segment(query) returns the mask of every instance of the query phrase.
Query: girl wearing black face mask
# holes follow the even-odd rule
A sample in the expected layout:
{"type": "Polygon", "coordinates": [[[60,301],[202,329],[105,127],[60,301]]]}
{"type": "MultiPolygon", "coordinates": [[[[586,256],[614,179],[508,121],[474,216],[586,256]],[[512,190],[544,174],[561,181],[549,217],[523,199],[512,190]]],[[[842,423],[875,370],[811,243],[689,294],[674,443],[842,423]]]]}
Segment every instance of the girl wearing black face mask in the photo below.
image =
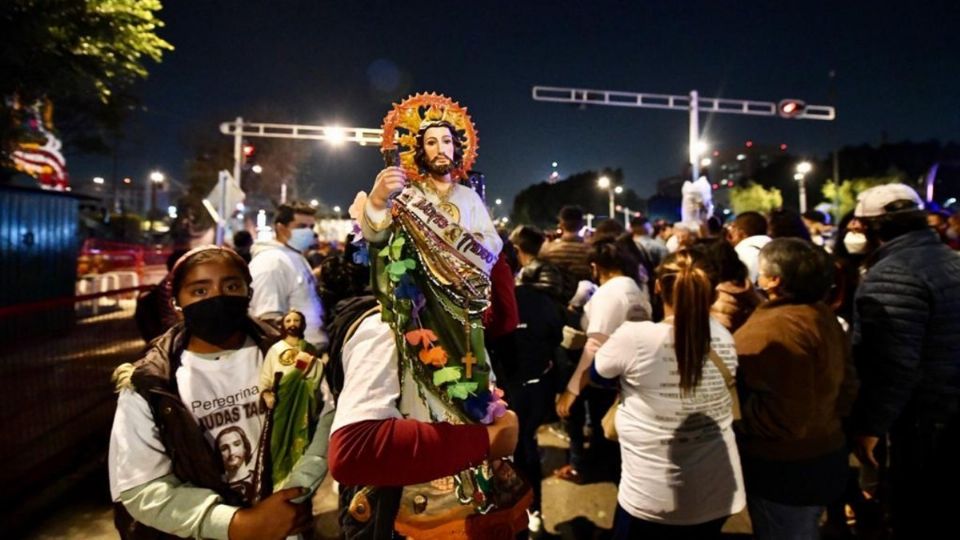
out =
{"type": "MultiPolygon", "coordinates": [[[[258,385],[265,353],[279,337],[276,330],[247,316],[251,278],[246,263],[231,249],[209,246],[187,252],[172,269],[171,292],[174,305],[184,319],[152,343],[145,357],[133,365],[125,364],[115,372],[119,396],[110,445],[110,483],[121,539],[157,537],[157,531],[181,537],[281,538],[310,528],[312,519],[309,496],[326,474],[325,445],[311,442],[299,468],[294,468],[285,489],[272,493],[265,438],[268,412],[260,397],[258,385]]],[[[329,431],[317,428],[315,441],[325,442],[329,431]]]]}

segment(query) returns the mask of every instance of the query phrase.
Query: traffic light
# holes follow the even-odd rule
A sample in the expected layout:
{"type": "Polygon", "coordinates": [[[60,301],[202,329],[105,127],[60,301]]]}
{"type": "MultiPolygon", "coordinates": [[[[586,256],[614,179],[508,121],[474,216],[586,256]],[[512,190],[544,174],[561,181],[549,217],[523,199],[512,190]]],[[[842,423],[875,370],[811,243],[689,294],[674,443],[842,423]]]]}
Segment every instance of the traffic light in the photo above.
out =
{"type": "Polygon", "coordinates": [[[242,143],[242,152],[244,163],[250,162],[255,154],[256,150],[253,144],[246,142],[242,143]]]}
{"type": "Polygon", "coordinates": [[[778,112],[781,117],[786,118],[797,118],[803,114],[805,107],[805,102],[795,99],[782,99],[778,105],[778,112]]]}

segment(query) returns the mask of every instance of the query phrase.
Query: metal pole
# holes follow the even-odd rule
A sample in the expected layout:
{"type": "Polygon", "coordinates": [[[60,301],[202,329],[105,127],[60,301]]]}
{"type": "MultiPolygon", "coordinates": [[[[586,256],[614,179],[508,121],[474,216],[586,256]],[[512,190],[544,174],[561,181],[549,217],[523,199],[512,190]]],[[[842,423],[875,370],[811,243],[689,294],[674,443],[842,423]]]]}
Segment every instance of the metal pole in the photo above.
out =
{"type": "Polygon", "coordinates": [[[593,220],[596,217],[592,214],[589,214],[589,213],[584,216],[587,222],[587,226],[588,230],[593,228],[592,224],[593,220]]]}
{"type": "Polygon", "coordinates": [[[629,231],[630,227],[630,209],[625,207],[623,207],[624,219],[624,224],[625,228],[629,231]]]}
{"type": "Polygon", "coordinates": [[[287,185],[284,181],[281,185],[281,191],[280,200],[281,204],[285,204],[287,201],[287,185]]]}
{"type": "MultiPolygon", "coordinates": [[[[242,117],[236,117],[236,123],[234,135],[234,158],[233,177],[238,183],[240,178],[242,163],[242,143],[243,121],[242,117]]],[[[216,245],[223,245],[225,234],[225,227],[228,216],[226,206],[228,184],[225,177],[221,187],[221,199],[219,202],[219,208],[221,223],[217,223],[216,245]]]]}
{"type": "MultiPolygon", "coordinates": [[[[832,158],[832,174],[834,187],[833,208],[834,218],[833,223],[835,227],[843,217],[840,212],[840,195],[839,160],[838,152],[839,150],[839,143],[837,133],[837,125],[834,121],[831,126],[831,142],[833,147],[832,158]]],[[[832,69],[828,72],[829,82],[829,101],[831,107],[836,107],[837,94],[836,91],[836,70],[832,69]]]]}
{"type": "Polygon", "coordinates": [[[695,89],[690,92],[689,117],[689,154],[691,166],[691,181],[695,181],[699,178],[700,174],[699,153],[698,148],[699,144],[699,117],[698,119],[699,103],[698,93],[695,89]]]}
{"type": "Polygon", "coordinates": [[[615,219],[615,211],[614,190],[614,186],[611,184],[608,189],[609,201],[609,208],[608,215],[609,219],[615,219]]]}
{"type": "Polygon", "coordinates": [[[799,208],[801,214],[805,213],[807,209],[807,204],[805,184],[805,175],[801,175],[798,181],[799,189],[799,208]]]}

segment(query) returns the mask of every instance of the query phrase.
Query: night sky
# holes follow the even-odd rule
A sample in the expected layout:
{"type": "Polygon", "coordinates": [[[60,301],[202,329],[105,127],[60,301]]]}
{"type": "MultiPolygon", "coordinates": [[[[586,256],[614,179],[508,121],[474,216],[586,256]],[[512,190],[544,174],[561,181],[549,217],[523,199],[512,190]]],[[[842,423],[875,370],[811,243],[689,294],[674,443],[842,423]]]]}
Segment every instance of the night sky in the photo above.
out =
{"type": "MultiPolygon", "coordinates": [[[[241,115],[251,121],[378,127],[391,102],[420,91],[438,91],[468,106],[480,133],[479,159],[475,167],[487,175],[488,197],[511,197],[524,186],[547,178],[555,160],[562,176],[607,166],[623,168],[627,185],[644,197],[653,193],[658,178],[679,173],[686,154],[687,117],[685,112],[605,107],[580,108],[531,100],[532,85],[548,85],[685,95],[692,88],[707,96],[774,101],[791,96],[817,104],[829,104],[829,70],[836,69],[839,118],[834,127],[827,122],[724,115],[700,117],[705,139],[715,147],[730,147],[751,139],[759,143],[788,144],[791,153],[822,159],[830,151],[834,128],[840,144],[878,144],[885,132],[888,141],[960,138],[957,98],[960,87],[960,9],[955,2],[850,2],[808,3],[691,1],[573,2],[507,1],[439,2],[335,2],[279,0],[164,0],[162,36],[177,48],[158,65],[149,64],[151,75],[138,89],[145,109],[128,122],[129,140],[120,157],[119,173],[143,182],[153,167],[182,180],[189,149],[184,143],[186,131],[205,128],[216,134],[219,122],[241,115]],[[253,110],[273,110],[270,119],[251,115],[253,110]]],[[[334,149],[321,142],[303,141],[315,149],[301,170],[308,195],[330,204],[348,205],[357,189],[368,190],[382,162],[376,149],[349,144],[334,149]]],[[[110,176],[110,158],[73,157],[71,172],[74,185],[87,184],[94,175],[110,176]]]]}

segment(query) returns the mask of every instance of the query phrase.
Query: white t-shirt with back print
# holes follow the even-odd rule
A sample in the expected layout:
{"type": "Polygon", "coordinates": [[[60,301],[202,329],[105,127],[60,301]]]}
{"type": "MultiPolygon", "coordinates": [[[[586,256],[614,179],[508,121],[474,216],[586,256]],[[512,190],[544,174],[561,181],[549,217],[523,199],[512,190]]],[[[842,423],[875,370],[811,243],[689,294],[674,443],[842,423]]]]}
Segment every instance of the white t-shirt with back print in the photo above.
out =
{"type": "MultiPolygon", "coordinates": [[[[690,396],[681,396],[672,325],[666,323],[626,322],[619,327],[597,353],[594,361],[597,372],[603,377],[620,379],[622,402],[616,414],[616,425],[622,454],[622,472],[617,501],[629,514],[640,519],[672,525],[694,525],[721,518],[740,511],[745,505],[745,494],[740,462],[732,426],[732,400],[722,375],[710,359],[705,357],[700,384],[690,396]]],[[[732,373],[736,373],[737,357],[732,336],[719,322],[710,319],[711,345],[732,373]]]]}

